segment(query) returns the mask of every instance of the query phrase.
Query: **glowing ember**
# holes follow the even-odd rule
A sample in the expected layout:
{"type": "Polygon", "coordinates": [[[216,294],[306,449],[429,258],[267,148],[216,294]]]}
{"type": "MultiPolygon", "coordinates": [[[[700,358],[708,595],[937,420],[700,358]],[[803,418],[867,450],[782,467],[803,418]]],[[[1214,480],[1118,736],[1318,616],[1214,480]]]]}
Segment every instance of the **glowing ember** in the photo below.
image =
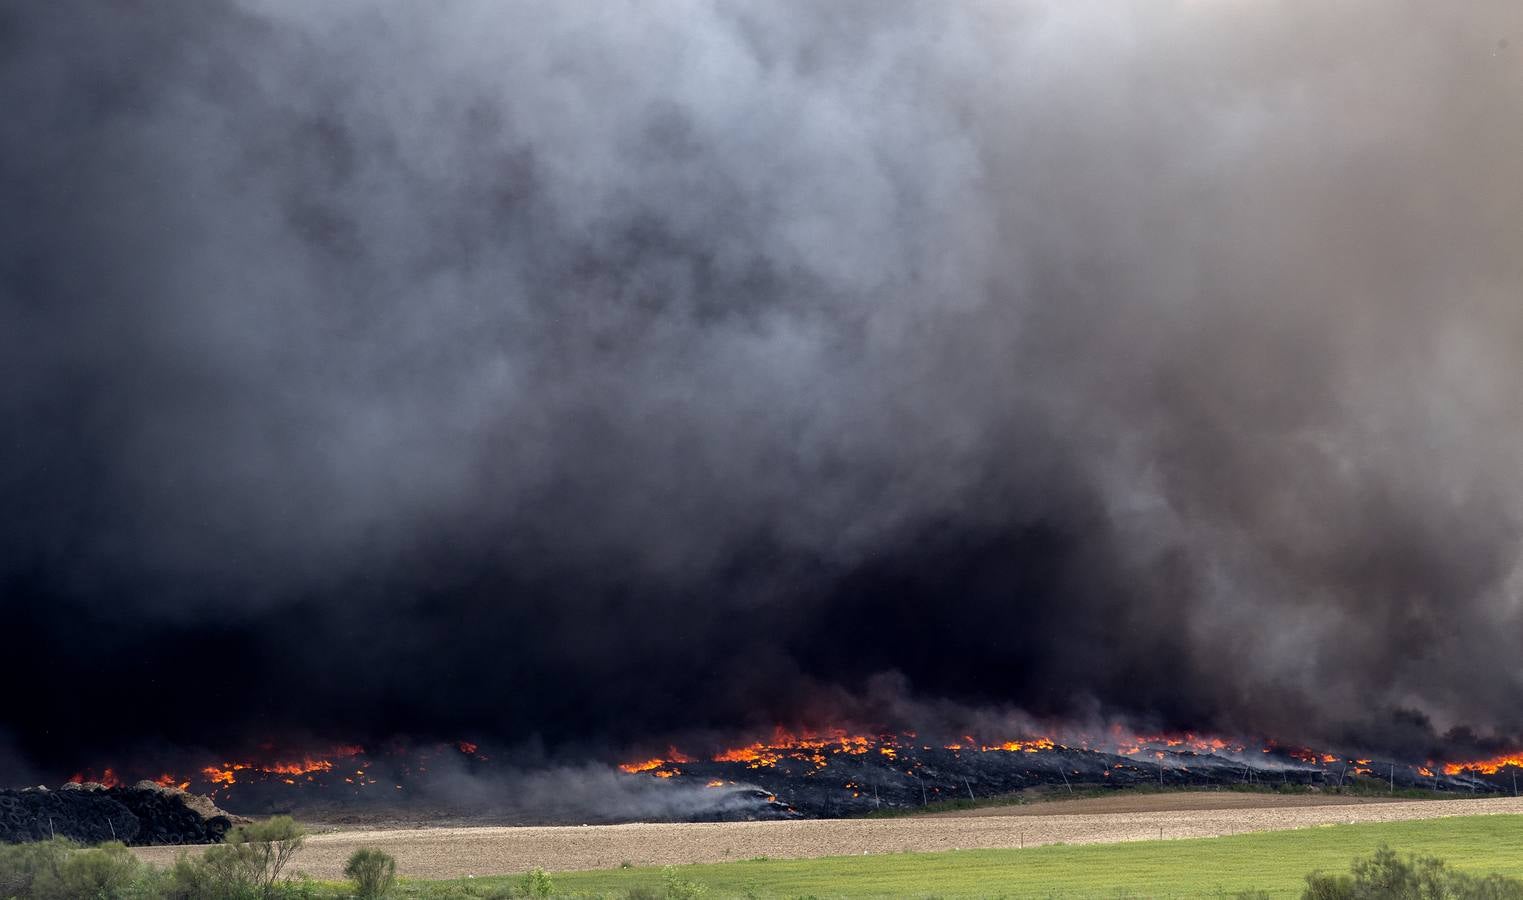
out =
{"type": "Polygon", "coordinates": [[[260,770],[266,773],[284,775],[302,775],[314,772],[321,772],[332,771],[333,763],[327,760],[315,760],[307,758],[299,762],[282,763],[278,762],[260,770]]]}
{"type": "Polygon", "coordinates": [[[1056,745],[1054,741],[1048,738],[1039,738],[1034,740],[1007,741],[996,746],[988,746],[980,747],[980,751],[987,752],[993,751],[1035,753],[1053,750],[1056,745]]]}
{"type": "MultiPolygon", "coordinates": [[[[1105,738],[1092,735],[1039,736],[987,742],[968,734],[939,748],[959,754],[964,752],[1036,754],[1074,748],[1148,758],[1162,762],[1171,754],[1217,755],[1246,753],[1249,749],[1243,742],[1193,733],[1138,734],[1114,725],[1105,738]]],[[[875,751],[889,761],[898,759],[907,749],[915,750],[914,733],[906,731],[900,735],[853,734],[843,729],[794,732],[778,727],[771,738],[721,750],[708,758],[713,762],[739,764],[755,770],[775,768],[788,761],[807,764],[814,772],[828,767],[831,756],[838,754],[862,755],[875,751]]],[[[693,761],[673,746],[665,756],[626,762],[618,767],[628,774],[645,773],[665,778],[681,772],[674,765],[693,761]]],[[[1304,748],[1284,749],[1271,740],[1254,749],[1261,754],[1281,753],[1310,765],[1335,761],[1337,757],[1304,748]]],[[[938,748],[925,744],[918,748],[927,752],[938,748]]]]}
{"type": "Polygon", "coordinates": [[[1308,748],[1295,748],[1286,751],[1287,755],[1301,762],[1314,765],[1319,763],[1324,765],[1338,762],[1338,757],[1332,754],[1321,754],[1308,748]]]}

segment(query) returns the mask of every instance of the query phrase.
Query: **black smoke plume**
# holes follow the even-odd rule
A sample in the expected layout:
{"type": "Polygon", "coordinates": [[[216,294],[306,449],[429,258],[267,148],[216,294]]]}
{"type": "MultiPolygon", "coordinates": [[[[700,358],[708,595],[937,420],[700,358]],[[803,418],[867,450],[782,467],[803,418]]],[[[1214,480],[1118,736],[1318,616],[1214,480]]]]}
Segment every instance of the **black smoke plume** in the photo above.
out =
{"type": "Polygon", "coordinates": [[[8,3],[0,14],[0,685],[0,758],[14,772],[61,772],[114,752],[398,735],[528,741],[572,755],[701,733],[849,717],[883,726],[916,703],[1425,748],[1456,726],[1490,738],[1523,731],[1523,477],[1523,251],[1523,11],[1511,0],[1310,4],[1134,0],[770,3],[184,1],[8,3]]]}

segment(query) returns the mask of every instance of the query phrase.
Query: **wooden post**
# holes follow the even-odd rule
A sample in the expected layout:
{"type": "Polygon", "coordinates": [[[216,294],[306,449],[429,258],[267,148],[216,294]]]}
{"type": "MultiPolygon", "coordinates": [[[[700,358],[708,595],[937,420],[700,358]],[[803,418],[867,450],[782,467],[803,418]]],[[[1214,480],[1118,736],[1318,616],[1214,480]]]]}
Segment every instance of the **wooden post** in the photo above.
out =
{"type": "Polygon", "coordinates": [[[972,790],[967,776],[964,776],[965,786],[967,789],[970,796],[970,801],[976,802],[976,798],[972,790]]]}
{"type": "Polygon", "coordinates": [[[1394,795],[1394,763],[1391,763],[1390,770],[1390,792],[1394,795]]]}

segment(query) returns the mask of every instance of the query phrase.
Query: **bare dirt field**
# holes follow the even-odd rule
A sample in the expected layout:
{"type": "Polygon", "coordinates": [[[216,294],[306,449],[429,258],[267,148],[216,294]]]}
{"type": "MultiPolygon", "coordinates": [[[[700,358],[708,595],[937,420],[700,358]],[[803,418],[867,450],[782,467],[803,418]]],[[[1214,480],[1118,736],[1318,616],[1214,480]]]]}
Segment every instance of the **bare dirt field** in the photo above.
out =
{"type": "Polygon", "coordinates": [[[1340,806],[1400,802],[1387,798],[1324,794],[1267,795],[1262,793],[1201,791],[1151,794],[1123,792],[1108,796],[1069,800],[1057,800],[1017,805],[995,806],[926,814],[925,818],[1032,816],[1133,813],[1202,810],[1281,809],[1305,807],[1340,806]]]}
{"type": "MultiPolygon", "coordinates": [[[[1328,803],[1341,798],[1261,795],[1177,794],[1122,796],[915,818],[551,827],[469,827],[336,831],[312,836],[294,865],[318,878],[338,878],[345,858],[358,846],[375,846],[396,857],[399,871],[413,878],[447,878],[520,872],[537,866],[550,870],[612,868],[627,860],[639,866],[739,860],[756,857],[793,858],[978,848],[1010,848],[1060,842],[1078,844],[1199,837],[1357,822],[1380,822],[1478,814],[1523,813],[1523,798],[1468,800],[1328,803]]],[[[138,848],[140,857],[157,864],[171,862],[178,848],[138,848]]]]}

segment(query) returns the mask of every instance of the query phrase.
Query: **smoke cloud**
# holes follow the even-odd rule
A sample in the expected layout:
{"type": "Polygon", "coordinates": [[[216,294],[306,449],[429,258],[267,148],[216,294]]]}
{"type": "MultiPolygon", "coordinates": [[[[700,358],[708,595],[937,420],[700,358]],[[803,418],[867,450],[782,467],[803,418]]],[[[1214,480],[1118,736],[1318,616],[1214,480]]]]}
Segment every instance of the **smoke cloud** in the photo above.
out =
{"type": "Polygon", "coordinates": [[[890,719],[917,703],[1417,746],[1456,725],[1495,735],[1521,732],[1523,368],[1523,14],[1516,3],[1025,0],[995,3],[334,3],[12,4],[0,24],[0,548],[7,698],[0,719],[22,757],[60,768],[149,742],[223,747],[295,734],[482,736],[589,752],[675,734],[837,718],[890,719]]]}

